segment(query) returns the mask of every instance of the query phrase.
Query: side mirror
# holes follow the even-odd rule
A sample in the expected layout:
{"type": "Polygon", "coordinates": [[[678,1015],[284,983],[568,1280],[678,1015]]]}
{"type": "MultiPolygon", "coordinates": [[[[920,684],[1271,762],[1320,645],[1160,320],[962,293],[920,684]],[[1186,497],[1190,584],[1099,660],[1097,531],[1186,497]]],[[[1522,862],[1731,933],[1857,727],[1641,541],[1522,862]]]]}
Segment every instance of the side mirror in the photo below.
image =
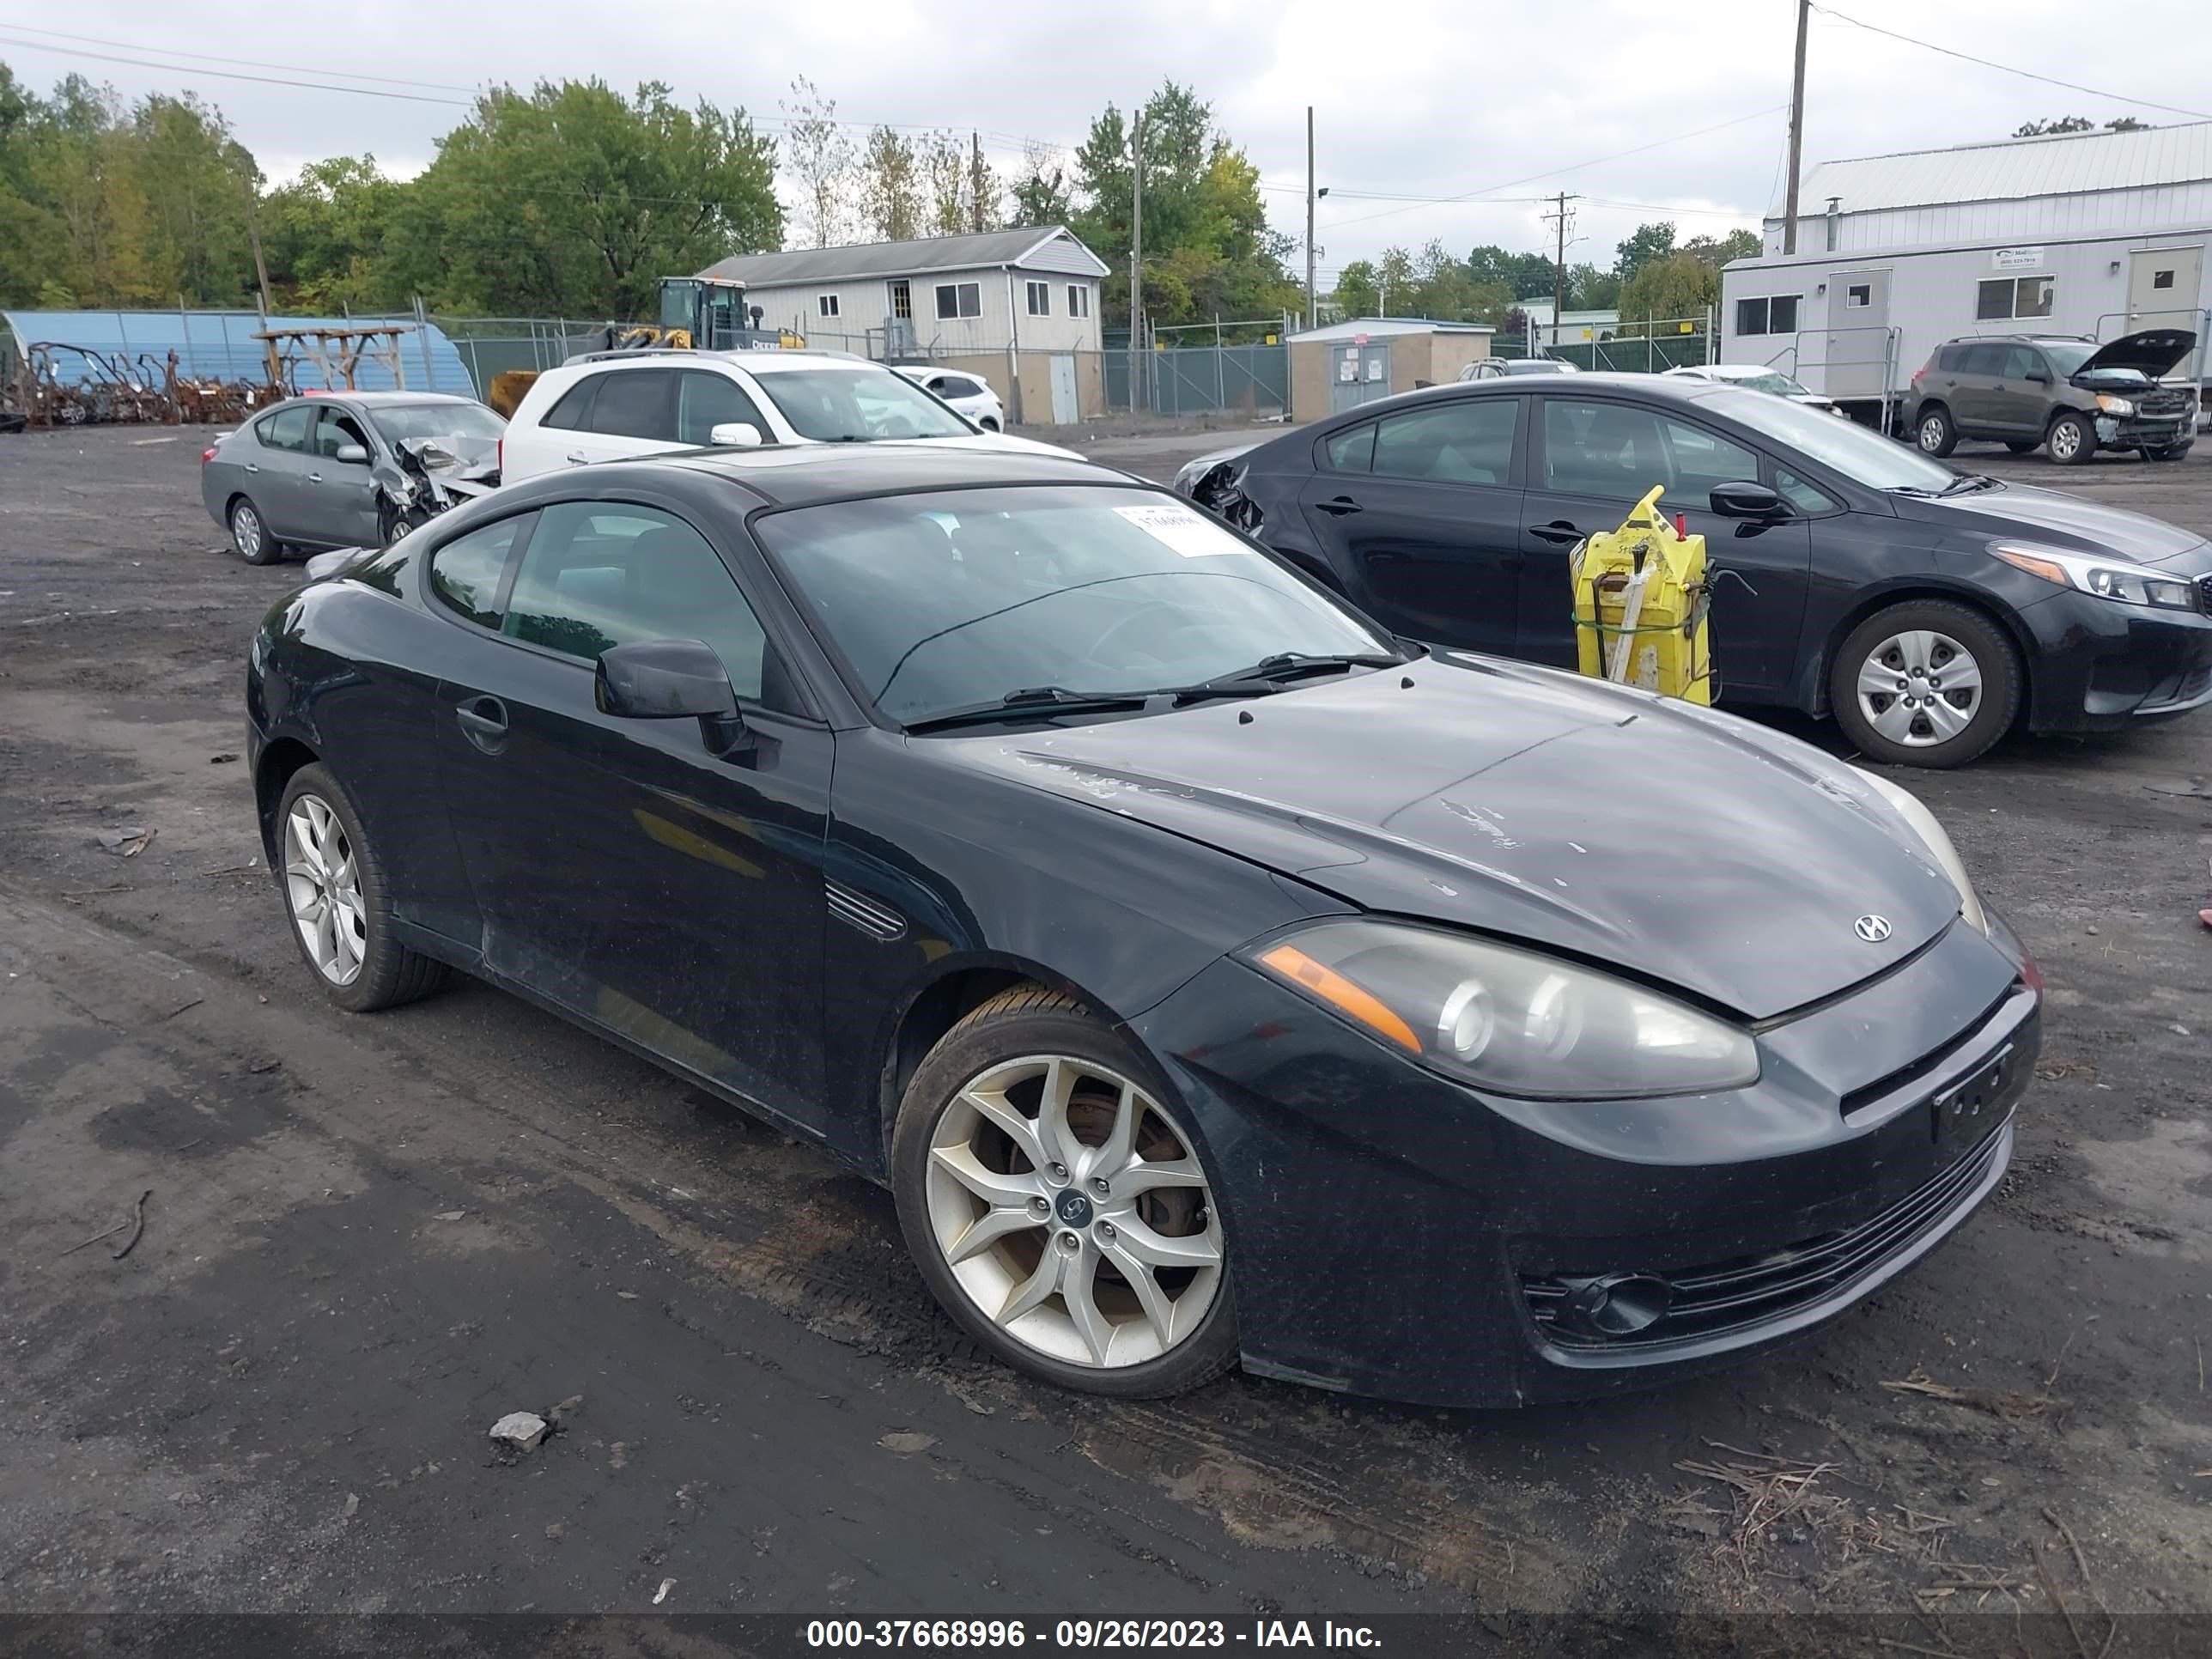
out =
{"type": "Polygon", "coordinates": [[[739,422],[718,423],[710,428],[708,443],[714,447],[761,447],[765,441],[759,427],[750,422],[739,422]]]}
{"type": "Polygon", "coordinates": [[[2051,377],[2048,371],[2039,367],[2031,370],[2026,378],[2032,383],[2047,386],[2051,384],[2051,377]]]}
{"type": "Polygon", "coordinates": [[[1709,496],[1710,509],[1719,516],[1741,520],[1765,520],[1787,517],[1790,510],[1774,489],[1755,482],[1740,481],[1722,483],[1714,487],[1709,496]]]}
{"type": "Polygon", "coordinates": [[[369,459],[368,450],[361,444],[349,442],[340,445],[333,453],[332,459],[340,464],[356,465],[367,465],[369,459]]]}
{"type": "Polygon", "coordinates": [[[630,719],[697,719],[706,748],[719,757],[750,747],[750,736],[738,712],[736,697],[724,664],[713,648],[696,640],[663,639],[611,647],[599,657],[595,673],[595,704],[602,713],[630,719]]]}

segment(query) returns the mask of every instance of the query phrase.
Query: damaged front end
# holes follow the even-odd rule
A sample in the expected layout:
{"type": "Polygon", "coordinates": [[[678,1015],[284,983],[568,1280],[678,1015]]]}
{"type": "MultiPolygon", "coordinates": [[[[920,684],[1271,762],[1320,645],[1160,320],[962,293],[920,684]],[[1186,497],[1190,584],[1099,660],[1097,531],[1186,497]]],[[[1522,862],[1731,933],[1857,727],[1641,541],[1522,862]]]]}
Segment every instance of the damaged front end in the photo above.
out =
{"type": "Polygon", "coordinates": [[[460,502],[497,489],[501,481],[496,447],[466,441],[425,438],[400,440],[392,446],[392,460],[378,464],[374,471],[380,543],[386,545],[460,502]]]}
{"type": "Polygon", "coordinates": [[[1257,535],[1265,521],[1261,507],[1241,488],[1246,469],[1238,459],[1218,460],[1191,479],[1186,490],[1189,499],[1197,506],[1248,534],[1257,535]]]}

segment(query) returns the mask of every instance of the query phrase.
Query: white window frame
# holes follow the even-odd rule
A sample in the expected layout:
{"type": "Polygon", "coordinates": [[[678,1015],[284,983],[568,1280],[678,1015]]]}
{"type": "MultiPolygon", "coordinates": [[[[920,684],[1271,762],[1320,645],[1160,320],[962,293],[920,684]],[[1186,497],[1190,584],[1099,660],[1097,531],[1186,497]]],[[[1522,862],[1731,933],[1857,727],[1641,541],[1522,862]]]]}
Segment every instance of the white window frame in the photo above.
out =
{"type": "Polygon", "coordinates": [[[840,295],[834,293],[817,294],[817,314],[823,319],[838,319],[841,313],[840,295]]]}
{"type": "Polygon", "coordinates": [[[1067,286],[1068,315],[1074,319],[1085,319],[1090,315],[1087,284],[1072,283],[1067,286]]]}
{"type": "Polygon", "coordinates": [[[2056,283],[2055,273],[2011,274],[1976,279],[1975,321],[1979,322],[2021,319],[2037,321],[2050,318],[2055,311],[2056,283]],[[1981,306],[1984,289],[2001,284],[2008,284],[2008,310],[2003,313],[1984,313],[1981,306]],[[2044,295],[2045,305],[2040,311],[2023,312],[2019,308],[2021,284],[2040,283],[2051,284],[2044,295]]]}
{"type": "Polygon", "coordinates": [[[935,315],[939,320],[950,320],[981,317],[981,283],[979,280],[935,284],[934,297],[935,315]],[[946,310],[946,297],[952,295],[952,310],[946,310]],[[963,308],[963,302],[972,302],[972,308],[963,308]]]}
{"type": "Polygon", "coordinates": [[[1049,307],[1051,284],[1047,281],[1029,280],[1024,283],[1027,314],[1033,317],[1048,317],[1051,314],[1049,307]]]}

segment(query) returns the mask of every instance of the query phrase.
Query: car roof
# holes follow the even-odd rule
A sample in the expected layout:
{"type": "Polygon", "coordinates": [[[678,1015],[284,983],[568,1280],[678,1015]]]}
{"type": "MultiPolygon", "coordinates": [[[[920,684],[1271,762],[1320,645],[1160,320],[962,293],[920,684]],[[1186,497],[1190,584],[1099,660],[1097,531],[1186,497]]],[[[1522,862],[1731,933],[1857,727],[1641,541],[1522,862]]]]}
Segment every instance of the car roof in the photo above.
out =
{"type": "Polygon", "coordinates": [[[1149,488],[1143,482],[1076,458],[1011,449],[974,448],[941,444],[882,441],[855,445],[817,444],[681,451],[632,463],[604,463],[595,472],[617,465],[675,467],[728,479],[777,507],[797,507],[881,495],[997,486],[1083,484],[1149,488]]]}
{"type": "Polygon", "coordinates": [[[1630,372],[1579,372],[1571,376],[1537,377],[1546,381],[1557,378],[1562,384],[1540,390],[1520,379],[1507,377],[1441,383],[1365,403],[1309,427],[1296,428],[1269,443],[1292,442],[1325,425],[1334,429],[1395,410],[1425,405],[1439,398],[1540,396],[1578,397],[1614,390],[1632,391],[1658,400],[1689,404],[1732,389],[1700,379],[1630,372]]]}
{"type": "Polygon", "coordinates": [[[333,402],[350,403],[368,407],[413,406],[428,404],[483,405],[477,398],[427,391],[411,392],[402,390],[362,391],[342,387],[326,390],[313,389],[295,394],[284,403],[301,402],[318,404],[333,402]]]}

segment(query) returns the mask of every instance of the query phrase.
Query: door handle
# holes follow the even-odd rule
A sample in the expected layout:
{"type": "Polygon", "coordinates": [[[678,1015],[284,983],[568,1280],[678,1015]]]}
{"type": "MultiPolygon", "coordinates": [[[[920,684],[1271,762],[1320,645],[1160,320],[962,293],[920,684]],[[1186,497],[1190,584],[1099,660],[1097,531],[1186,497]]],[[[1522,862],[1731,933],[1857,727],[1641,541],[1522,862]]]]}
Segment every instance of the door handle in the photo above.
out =
{"type": "Polygon", "coordinates": [[[1546,525],[1531,526],[1529,533],[1540,539],[1551,544],[1565,545],[1582,539],[1582,533],[1574,526],[1563,520],[1558,520],[1546,525]]]}
{"type": "Polygon", "coordinates": [[[257,474],[260,470],[257,463],[246,463],[243,470],[249,474],[257,474]]]}
{"type": "Polygon", "coordinates": [[[581,465],[587,464],[587,457],[581,450],[568,453],[564,459],[567,463],[572,465],[581,465]]]}
{"type": "Polygon", "coordinates": [[[317,483],[323,482],[322,475],[317,471],[306,475],[308,482],[317,483]]]}
{"type": "Polygon", "coordinates": [[[469,741],[486,754],[496,754],[502,747],[508,733],[507,711],[498,699],[487,696],[479,696],[465,700],[455,707],[456,717],[469,741]]]}
{"type": "Polygon", "coordinates": [[[1345,516],[1363,511],[1359,504],[1348,496],[1340,495],[1329,501],[1318,503],[1316,509],[1334,516],[1345,516]]]}

